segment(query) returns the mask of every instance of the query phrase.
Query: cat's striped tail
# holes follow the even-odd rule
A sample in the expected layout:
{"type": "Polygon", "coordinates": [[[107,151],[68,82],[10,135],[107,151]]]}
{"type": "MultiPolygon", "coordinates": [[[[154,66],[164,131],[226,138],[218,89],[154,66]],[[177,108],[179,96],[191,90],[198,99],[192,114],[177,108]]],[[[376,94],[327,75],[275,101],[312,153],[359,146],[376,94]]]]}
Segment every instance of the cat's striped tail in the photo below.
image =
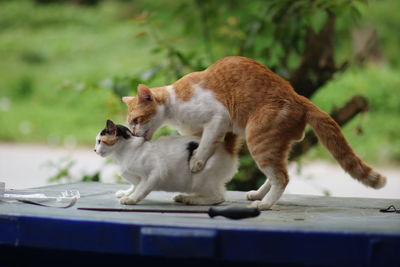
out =
{"type": "Polygon", "coordinates": [[[227,132],[224,139],[224,145],[225,149],[228,153],[234,157],[238,154],[241,147],[241,143],[238,136],[231,132],[227,132]]]}
{"type": "Polygon", "coordinates": [[[353,177],[362,183],[370,187],[377,189],[382,188],[386,183],[386,177],[376,172],[359,158],[355,153],[346,140],[338,124],[334,121],[332,117],[317,107],[310,101],[308,99],[304,98],[306,109],[307,107],[306,116],[306,120],[308,124],[310,124],[320,141],[330,152],[339,163],[343,169],[353,177]]]}

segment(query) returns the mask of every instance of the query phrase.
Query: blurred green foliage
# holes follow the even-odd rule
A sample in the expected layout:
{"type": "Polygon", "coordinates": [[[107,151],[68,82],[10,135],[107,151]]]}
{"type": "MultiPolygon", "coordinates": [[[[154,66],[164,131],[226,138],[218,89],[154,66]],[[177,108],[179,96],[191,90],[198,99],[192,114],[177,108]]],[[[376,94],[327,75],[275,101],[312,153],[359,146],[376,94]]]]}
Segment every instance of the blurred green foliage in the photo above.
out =
{"type": "MultiPolygon", "coordinates": [[[[337,15],[335,46],[337,63],[350,62],[352,68],[338,74],[313,97],[314,102],[327,111],[342,104],[351,96],[357,93],[365,95],[370,100],[370,112],[354,120],[344,128],[345,135],[358,154],[369,161],[396,162],[400,160],[400,135],[398,119],[400,111],[400,57],[397,51],[400,43],[398,12],[400,8],[400,2],[395,0],[347,1],[343,0],[327,1],[323,0],[303,1],[296,0],[246,1],[231,0],[227,1],[203,0],[181,1],[100,1],[95,5],[78,5],[66,0],[50,4],[38,4],[44,1],[21,0],[17,1],[0,1],[0,122],[3,126],[0,132],[0,141],[42,142],[51,144],[78,145],[93,144],[95,136],[108,118],[121,122],[125,120],[125,107],[120,100],[121,96],[135,94],[137,83],[144,83],[155,86],[171,83],[186,73],[202,69],[223,56],[240,54],[258,60],[286,78],[299,65],[308,26],[318,33],[330,13],[337,15]],[[352,36],[354,29],[373,28],[377,33],[381,57],[380,61],[360,65],[356,62],[352,36]]],[[[241,164],[248,167],[247,172],[238,173],[239,180],[251,174],[252,159],[242,157],[241,164]]],[[[316,148],[307,156],[313,158],[324,156],[329,157],[324,149],[316,148]]],[[[157,134],[168,134],[171,130],[165,127],[157,134]]]]}
{"type": "MultiPolygon", "coordinates": [[[[30,1],[0,1],[0,91],[1,99],[7,104],[1,109],[0,121],[5,127],[0,132],[0,140],[11,141],[47,142],[57,144],[64,143],[67,136],[74,136],[79,144],[92,144],[96,132],[103,125],[106,118],[115,117],[122,121],[124,108],[112,90],[104,90],[101,81],[106,81],[108,76],[116,83],[118,75],[135,71],[139,67],[149,67],[148,60],[152,58],[144,44],[139,51],[132,35],[136,28],[125,15],[126,10],[120,4],[111,2],[91,8],[68,4],[37,5],[30,1]],[[23,124],[30,125],[28,131],[19,131],[23,124]]],[[[115,85],[115,90],[121,90],[121,85],[115,85]]]]}
{"type": "Polygon", "coordinates": [[[254,1],[250,4],[243,1],[232,0],[223,2],[208,0],[196,0],[192,1],[175,1],[169,12],[162,12],[157,1],[142,2],[140,6],[144,11],[133,20],[142,26],[136,36],[140,38],[146,37],[158,46],[151,51],[165,57],[167,65],[163,65],[167,82],[172,82],[187,72],[204,69],[218,59],[230,55],[240,55],[256,59],[284,77],[299,65],[300,58],[304,50],[304,45],[308,28],[311,27],[315,32],[319,32],[327,19],[328,13],[336,14],[346,24],[338,27],[337,34],[341,37],[347,36],[345,45],[349,44],[349,31],[360,16],[362,4],[366,2],[362,0],[350,1],[326,1],[322,0],[306,1],[283,0],[263,1],[254,1]],[[196,39],[195,45],[191,44],[196,39]]]}
{"type": "Polygon", "coordinates": [[[88,182],[99,182],[101,179],[101,169],[94,172],[90,174],[86,173],[82,174],[82,176],[78,178],[72,174],[72,168],[76,165],[76,161],[72,160],[68,157],[64,157],[57,160],[46,162],[43,166],[47,168],[52,172],[55,173],[47,179],[49,183],[65,183],[88,182]]]}

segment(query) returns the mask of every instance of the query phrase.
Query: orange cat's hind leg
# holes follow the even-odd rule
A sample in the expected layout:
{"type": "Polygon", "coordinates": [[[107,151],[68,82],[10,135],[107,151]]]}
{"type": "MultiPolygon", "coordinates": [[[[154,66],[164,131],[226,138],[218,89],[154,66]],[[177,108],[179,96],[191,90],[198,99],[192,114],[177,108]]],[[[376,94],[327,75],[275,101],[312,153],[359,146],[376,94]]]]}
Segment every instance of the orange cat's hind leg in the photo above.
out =
{"type": "Polygon", "coordinates": [[[269,191],[271,187],[271,184],[267,177],[266,181],[263,184],[258,190],[253,190],[249,191],[246,195],[246,198],[249,200],[261,200],[269,191]]]}
{"type": "Polygon", "coordinates": [[[254,127],[250,126],[246,132],[247,145],[252,156],[259,168],[266,176],[268,180],[256,191],[250,191],[247,195],[248,200],[255,200],[252,205],[262,210],[269,209],[282,195],[289,181],[287,170],[287,157],[290,146],[291,139],[279,130],[279,125],[273,125],[271,120],[271,124],[263,127],[254,123],[254,127]]]}
{"type": "Polygon", "coordinates": [[[279,200],[283,193],[289,181],[287,172],[285,168],[274,166],[262,168],[263,172],[267,175],[268,179],[265,183],[270,183],[270,189],[266,195],[260,200],[254,201],[251,205],[261,210],[265,210],[270,209],[275,202],[279,200]]]}

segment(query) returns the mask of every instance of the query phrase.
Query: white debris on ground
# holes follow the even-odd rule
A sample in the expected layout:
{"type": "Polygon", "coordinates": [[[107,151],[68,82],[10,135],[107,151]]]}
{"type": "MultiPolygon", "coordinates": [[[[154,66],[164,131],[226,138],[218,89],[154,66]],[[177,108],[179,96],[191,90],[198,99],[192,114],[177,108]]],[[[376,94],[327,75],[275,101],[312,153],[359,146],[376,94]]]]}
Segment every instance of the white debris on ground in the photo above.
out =
{"type": "MultiPolygon", "coordinates": [[[[48,185],[48,178],[52,176],[57,172],[55,168],[47,166],[49,162],[75,162],[71,169],[71,176],[76,178],[86,174],[92,175],[105,164],[106,160],[100,157],[93,152],[92,148],[87,147],[83,147],[76,149],[27,144],[22,144],[0,143],[0,181],[5,182],[7,188],[19,189],[36,187],[48,185]]],[[[388,198],[400,198],[400,168],[381,168],[377,167],[376,170],[380,172],[388,178],[388,182],[386,186],[379,190],[368,188],[353,179],[344,172],[338,164],[320,161],[301,164],[301,171],[296,164],[291,164],[289,168],[289,173],[291,180],[285,192],[292,194],[324,195],[329,194],[330,196],[347,197],[388,198]]],[[[109,183],[116,183],[117,167],[113,164],[107,164],[101,172],[101,181],[109,183]]]]}

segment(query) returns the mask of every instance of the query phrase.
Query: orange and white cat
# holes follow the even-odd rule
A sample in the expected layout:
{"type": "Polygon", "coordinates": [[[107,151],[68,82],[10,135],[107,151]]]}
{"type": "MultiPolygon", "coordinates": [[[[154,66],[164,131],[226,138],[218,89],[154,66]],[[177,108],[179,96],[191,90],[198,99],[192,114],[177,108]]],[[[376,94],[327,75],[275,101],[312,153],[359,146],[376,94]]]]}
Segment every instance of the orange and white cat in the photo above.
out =
{"type": "Polygon", "coordinates": [[[252,205],[262,210],[268,209],[280,198],[288,183],[287,160],[291,144],[302,139],[306,124],[310,124],[320,141],[330,152],[346,172],[365,185],[378,189],[385,185],[386,178],[373,170],[356,155],[345,139],[337,123],[326,113],[322,111],[306,98],[297,94],[289,83],[258,62],[247,58],[235,56],[221,59],[203,71],[188,74],[171,85],[151,89],[143,85],[138,85],[138,97],[124,97],[123,101],[128,105],[127,121],[136,133],[150,139],[155,131],[164,124],[174,127],[183,135],[201,135],[201,141],[190,162],[191,172],[198,172],[203,168],[207,160],[213,153],[217,141],[227,133],[232,133],[245,139],[250,152],[260,169],[268,178],[258,190],[247,192],[247,198],[254,201],[252,205]]]}

